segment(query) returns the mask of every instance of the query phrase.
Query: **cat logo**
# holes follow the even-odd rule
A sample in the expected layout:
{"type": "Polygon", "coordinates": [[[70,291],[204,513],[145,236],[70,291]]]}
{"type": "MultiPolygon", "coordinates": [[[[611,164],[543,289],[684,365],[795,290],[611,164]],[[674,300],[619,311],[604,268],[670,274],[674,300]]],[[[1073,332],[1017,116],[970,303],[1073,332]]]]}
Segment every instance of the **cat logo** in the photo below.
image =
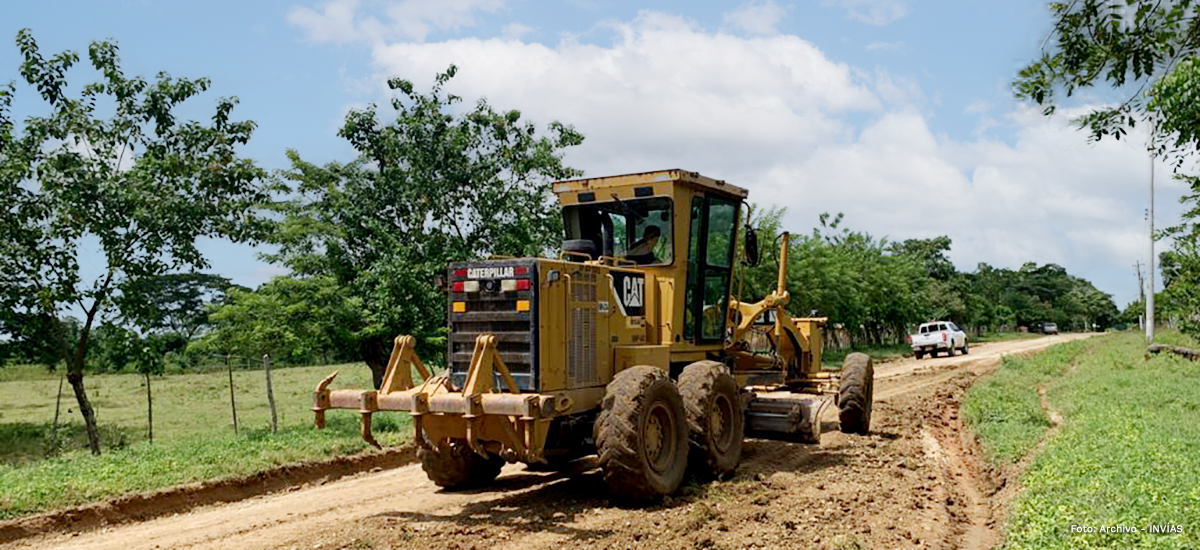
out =
{"type": "Polygon", "coordinates": [[[622,314],[628,317],[640,317],[644,315],[645,297],[645,275],[637,273],[630,273],[615,271],[611,274],[614,286],[612,290],[622,314]]]}
{"type": "Polygon", "coordinates": [[[642,307],[644,294],[644,278],[638,278],[624,277],[623,302],[626,307],[642,307]]]}

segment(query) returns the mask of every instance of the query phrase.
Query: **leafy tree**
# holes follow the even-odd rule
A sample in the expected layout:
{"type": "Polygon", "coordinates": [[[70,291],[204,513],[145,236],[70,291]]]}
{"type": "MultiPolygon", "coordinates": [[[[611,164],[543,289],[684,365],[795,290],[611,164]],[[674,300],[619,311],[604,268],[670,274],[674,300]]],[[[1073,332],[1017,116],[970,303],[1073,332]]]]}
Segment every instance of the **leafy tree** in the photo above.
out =
{"type": "Polygon", "coordinates": [[[298,198],[283,207],[285,218],[275,237],[282,250],[268,258],[285,264],[299,277],[330,275],[361,305],[364,322],[353,332],[361,355],[372,370],[376,385],[381,383],[392,339],[399,334],[417,335],[426,355],[444,352],[445,296],[432,285],[435,277],[444,274],[447,263],[495,255],[539,255],[557,244],[562,236],[561,220],[550,193],[550,182],[581,175],[562,163],[562,149],[582,143],[581,134],[555,121],[543,136],[516,111],[498,112],[482,99],[469,110],[455,107],[462,99],[442,91],[457,70],[452,66],[437,78],[430,94],[418,93],[407,80],[393,79],[387,84],[400,95],[391,102],[395,120],[383,121],[375,106],[349,113],[338,135],[350,141],[360,158],[346,164],[332,163],[322,167],[302,161],[296,152],[288,152],[293,165],[283,176],[295,183],[298,198]]]}
{"type": "Polygon", "coordinates": [[[931,239],[910,239],[891,245],[891,252],[908,255],[920,261],[924,268],[927,275],[935,279],[943,281],[949,281],[957,271],[946,255],[950,251],[952,240],[947,236],[941,236],[931,239]]]}
{"type": "Polygon", "coordinates": [[[130,284],[118,298],[124,320],[146,332],[160,335],[177,334],[182,337],[183,347],[209,325],[209,304],[223,301],[229,288],[234,286],[228,278],[214,274],[194,273],[172,273],[154,277],[147,277],[130,284]]]}
{"type": "Polygon", "coordinates": [[[219,99],[210,123],[178,120],[174,110],[184,101],[208,89],[208,79],[175,79],[162,72],[152,81],[123,75],[115,42],[92,42],[88,52],[89,63],[102,77],[71,95],[65,74],[79,61],[79,54],[69,50],[48,59],[41,54],[29,29],[19,31],[16,42],[23,58],[19,73],[43,100],[50,113],[26,118],[18,129],[9,110],[16,87],[10,84],[0,90],[0,202],[6,207],[0,214],[0,303],[3,309],[41,315],[49,320],[85,423],[92,453],[100,453],[96,418],[84,386],[84,372],[93,328],[110,313],[127,314],[119,297],[145,281],[179,269],[207,267],[195,242],[200,236],[249,241],[264,231],[265,223],[256,214],[256,206],[270,198],[263,171],[236,153],[249,139],[255,123],[230,119],[235,99],[219,99]],[[66,313],[73,310],[83,312],[77,340],[68,339],[66,313]],[[94,280],[85,280],[80,261],[88,262],[101,273],[94,280]],[[85,241],[100,250],[96,257],[81,258],[85,241]]]}
{"type": "Polygon", "coordinates": [[[337,357],[347,356],[353,347],[352,332],[363,324],[359,300],[349,297],[332,276],[321,275],[302,278],[285,276],[277,277],[253,291],[232,287],[225,301],[211,306],[215,329],[204,338],[202,348],[254,357],[270,353],[274,359],[296,363],[320,357],[327,362],[331,352],[337,357]]]}
{"type": "Polygon", "coordinates": [[[1196,17],[1197,0],[1177,0],[1166,2],[1151,0],[1077,0],[1069,3],[1057,2],[1049,4],[1055,20],[1050,49],[1020,72],[1015,84],[1017,96],[1043,105],[1047,114],[1054,113],[1056,96],[1061,93],[1071,96],[1078,90],[1104,85],[1124,92],[1125,99],[1118,104],[1099,108],[1078,119],[1078,123],[1089,130],[1095,140],[1110,135],[1119,138],[1148,117],[1156,118],[1156,140],[1162,152],[1168,147],[1196,150],[1200,145],[1200,119],[1197,115],[1196,89],[1200,81],[1196,56],[1200,48],[1200,18],[1196,17]]]}

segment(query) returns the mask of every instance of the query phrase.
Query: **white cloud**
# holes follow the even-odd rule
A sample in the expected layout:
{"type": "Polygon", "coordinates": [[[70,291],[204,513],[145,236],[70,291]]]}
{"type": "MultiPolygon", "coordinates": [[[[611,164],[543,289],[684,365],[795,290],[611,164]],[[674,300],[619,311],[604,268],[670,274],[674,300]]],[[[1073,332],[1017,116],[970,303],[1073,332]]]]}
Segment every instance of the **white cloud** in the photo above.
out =
{"type": "Polygon", "coordinates": [[[786,10],[775,4],[773,0],[767,0],[763,2],[747,2],[740,9],[722,14],[723,25],[753,35],[772,35],[777,33],[776,26],[786,15],[786,10]]]}
{"type": "Polygon", "coordinates": [[[434,31],[456,31],[476,24],[475,13],[479,11],[492,13],[503,7],[504,0],[440,0],[435,2],[424,0],[401,0],[381,3],[383,20],[372,15],[360,15],[360,2],[356,0],[330,0],[321,7],[319,11],[305,7],[293,7],[286,16],[289,23],[304,29],[308,39],[317,42],[328,42],[341,43],[356,41],[376,42],[393,38],[423,41],[434,31]]]}
{"type": "MultiPolygon", "coordinates": [[[[950,256],[961,269],[972,270],[978,261],[1013,269],[1028,261],[1058,263],[1125,301],[1137,287],[1126,284],[1132,263],[1146,255],[1138,249],[1145,236],[1146,155],[1138,143],[1108,141],[1092,144],[1062,116],[1047,118],[1034,108],[1005,108],[978,102],[966,108],[1012,134],[1006,142],[980,136],[953,139],[931,130],[925,108],[929,100],[913,78],[880,70],[868,71],[832,61],[812,44],[792,35],[738,36],[705,30],[692,20],[645,10],[632,21],[611,23],[614,39],[606,45],[583,44],[566,38],[554,47],[507,38],[381,43],[372,49],[376,83],[394,75],[409,78],[422,90],[452,62],[461,69],[446,91],[468,98],[486,97],[497,108],[517,109],[542,126],[555,119],[572,124],[587,136],[584,144],[567,152],[567,162],[593,176],[680,167],[748,187],[754,203],[787,206],[786,228],[809,231],[821,212],[846,212],[845,226],[894,240],[949,235],[954,243],[950,256]]],[[[1164,181],[1159,196],[1160,221],[1179,215],[1175,201],[1185,190],[1164,181]]]]}
{"type": "Polygon", "coordinates": [[[905,16],[908,12],[908,6],[904,0],[823,0],[822,5],[840,7],[846,10],[848,18],[872,25],[879,26],[887,25],[905,16]]]}
{"type": "Polygon", "coordinates": [[[535,30],[534,28],[517,22],[506,24],[501,30],[502,37],[512,40],[518,40],[525,35],[535,30]]]}
{"type": "Polygon", "coordinates": [[[359,4],[358,0],[332,0],[324,4],[320,12],[306,7],[293,7],[286,16],[288,22],[305,30],[308,39],[317,42],[331,42],[340,43],[354,41],[360,37],[355,24],[355,13],[359,4]]]}

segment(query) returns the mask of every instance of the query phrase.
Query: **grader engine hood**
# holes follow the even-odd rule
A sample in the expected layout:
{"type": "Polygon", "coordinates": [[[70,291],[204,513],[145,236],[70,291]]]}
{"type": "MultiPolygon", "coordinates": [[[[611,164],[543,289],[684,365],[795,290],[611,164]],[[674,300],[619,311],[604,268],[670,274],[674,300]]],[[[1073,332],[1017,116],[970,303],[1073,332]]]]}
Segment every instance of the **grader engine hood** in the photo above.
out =
{"type": "MultiPolygon", "coordinates": [[[[494,336],[499,357],[506,365],[521,391],[530,392],[539,388],[538,347],[538,273],[536,261],[530,259],[494,260],[456,264],[448,268],[449,293],[448,322],[449,332],[447,358],[450,383],[460,391],[466,381],[477,337],[486,333],[494,336]]],[[[495,375],[495,387],[504,388],[499,375],[495,375]]]]}

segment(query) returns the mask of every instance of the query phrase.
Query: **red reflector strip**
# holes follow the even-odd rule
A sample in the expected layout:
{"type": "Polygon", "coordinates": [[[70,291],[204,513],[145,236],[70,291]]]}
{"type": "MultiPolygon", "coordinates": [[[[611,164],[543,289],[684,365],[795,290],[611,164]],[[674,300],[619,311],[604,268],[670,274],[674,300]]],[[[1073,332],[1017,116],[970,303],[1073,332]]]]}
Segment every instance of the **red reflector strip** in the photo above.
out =
{"type": "Polygon", "coordinates": [[[531,285],[531,281],[528,279],[520,279],[516,281],[518,291],[526,291],[530,289],[531,285]]]}
{"type": "Polygon", "coordinates": [[[467,270],[463,269],[455,269],[454,272],[454,276],[457,277],[466,277],[467,275],[467,270]]]}
{"type": "Polygon", "coordinates": [[[514,275],[521,276],[528,275],[529,268],[525,266],[518,266],[514,268],[514,275]]]}
{"type": "Polygon", "coordinates": [[[453,292],[461,293],[464,292],[464,282],[460,281],[452,283],[453,292]]]}

